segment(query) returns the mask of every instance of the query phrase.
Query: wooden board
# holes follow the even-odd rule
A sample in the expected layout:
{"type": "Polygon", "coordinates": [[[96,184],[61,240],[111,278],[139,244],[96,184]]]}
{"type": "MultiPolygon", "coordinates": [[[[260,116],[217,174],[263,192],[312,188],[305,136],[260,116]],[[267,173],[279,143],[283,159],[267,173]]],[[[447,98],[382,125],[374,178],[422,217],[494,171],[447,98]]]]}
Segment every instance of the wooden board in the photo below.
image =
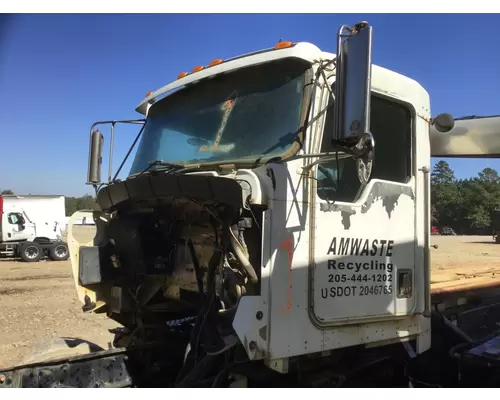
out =
{"type": "Polygon", "coordinates": [[[480,274],[465,274],[461,273],[454,276],[449,274],[444,275],[438,274],[436,279],[431,273],[431,294],[435,294],[442,293],[476,289],[496,286],[500,287],[500,268],[495,272],[480,274]]]}

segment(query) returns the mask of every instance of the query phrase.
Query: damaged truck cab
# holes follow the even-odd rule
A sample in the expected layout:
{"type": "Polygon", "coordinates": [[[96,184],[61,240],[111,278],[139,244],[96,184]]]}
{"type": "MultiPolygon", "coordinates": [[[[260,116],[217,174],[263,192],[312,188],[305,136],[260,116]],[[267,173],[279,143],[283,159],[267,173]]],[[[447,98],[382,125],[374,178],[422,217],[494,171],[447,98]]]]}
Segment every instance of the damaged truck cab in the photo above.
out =
{"type": "Polygon", "coordinates": [[[236,364],[238,357],[283,375],[297,370],[298,360],[336,359],[329,356],[347,349],[377,348],[406,341],[417,355],[430,349],[429,187],[430,149],[429,145],[430,103],[428,93],[414,80],[371,64],[371,27],[364,23],[339,29],[337,54],[326,53],[310,43],[279,42],[274,48],[226,60],[218,59],[180,75],[177,80],[148,95],[136,108],[146,119],[134,121],[111,121],[113,142],[115,124],[125,122],[143,125],[132,147],[137,147],[129,176],[123,181],[114,177],[101,184],[103,134],[92,127],[88,183],[96,186],[100,212],[77,212],[68,226],[71,261],[78,295],[86,311],[103,312],[124,326],[115,338],[116,348],[168,340],[166,334],[177,327],[185,332],[167,343],[179,367],[171,384],[193,385],[193,371],[208,359],[216,365],[197,373],[197,382],[229,367],[217,357],[224,354],[236,364]],[[87,243],[76,241],[72,221],[85,215],[96,220],[96,237],[87,243]]]}

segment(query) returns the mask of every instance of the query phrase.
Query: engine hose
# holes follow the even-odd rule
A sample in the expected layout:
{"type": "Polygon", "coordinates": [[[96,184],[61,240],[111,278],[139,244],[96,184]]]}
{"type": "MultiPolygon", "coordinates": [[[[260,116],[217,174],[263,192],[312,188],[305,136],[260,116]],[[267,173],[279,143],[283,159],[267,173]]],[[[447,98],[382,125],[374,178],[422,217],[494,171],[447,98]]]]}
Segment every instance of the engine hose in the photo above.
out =
{"type": "Polygon", "coordinates": [[[204,293],[203,282],[203,273],[201,270],[200,266],[192,240],[188,240],[188,246],[191,256],[195,271],[198,288],[200,293],[204,293]]]}
{"type": "Polygon", "coordinates": [[[242,295],[242,290],[241,286],[236,284],[235,287],[236,295],[238,300],[242,295]]]}
{"type": "Polygon", "coordinates": [[[237,225],[233,225],[230,229],[230,233],[229,237],[231,244],[236,256],[244,269],[246,274],[248,278],[252,284],[258,284],[258,278],[254,268],[246,255],[243,247],[241,243],[237,239],[234,233],[233,229],[237,229],[237,225]]]}

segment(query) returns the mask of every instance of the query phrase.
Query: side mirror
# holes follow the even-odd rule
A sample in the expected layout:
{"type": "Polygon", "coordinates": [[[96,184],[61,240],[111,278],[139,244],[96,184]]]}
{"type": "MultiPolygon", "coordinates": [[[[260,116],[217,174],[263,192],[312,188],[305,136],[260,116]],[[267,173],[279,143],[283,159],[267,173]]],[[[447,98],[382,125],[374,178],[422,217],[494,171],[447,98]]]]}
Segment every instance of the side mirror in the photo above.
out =
{"type": "Polygon", "coordinates": [[[336,88],[341,93],[337,93],[336,105],[338,109],[339,130],[337,135],[337,139],[358,139],[365,134],[370,133],[370,105],[371,81],[372,28],[365,22],[357,23],[353,28],[342,26],[338,33],[337,66],[336,88]],[[344,31],[349,32],[344,35],[344,31]]]}
{"type": "Polygon", "coordinates": [[[102,152],[103,150],[104,138],[102,134],[99,130],[95,130],[91,133],[90,142],[89,159],[87,184],[91,184],[96,185],[101,183],[102,152]]]}
{"type": "Polygon", "coordinates": [[[434,126],[438,132],[444,133],[448,132],[452,130],[455,124],[455,121],[451,114],[445,113],[441,113],[431,121],[431,125],[435,125],[434,126]]]}
{"type": "Polygon", "coordinates": [[[361,22],[352,27],[343,26],[339,29],[338,36],[336,68],[337,72],[335,90],[335,115],[336,125],[334,141],[347,148],[347,152],[354,156],[357,162],[359,179],[362,184],[366,184],[371,175],[375,144],[370,129],[371,68],[372,64],[372,28],[365,22],[361,22]]]}

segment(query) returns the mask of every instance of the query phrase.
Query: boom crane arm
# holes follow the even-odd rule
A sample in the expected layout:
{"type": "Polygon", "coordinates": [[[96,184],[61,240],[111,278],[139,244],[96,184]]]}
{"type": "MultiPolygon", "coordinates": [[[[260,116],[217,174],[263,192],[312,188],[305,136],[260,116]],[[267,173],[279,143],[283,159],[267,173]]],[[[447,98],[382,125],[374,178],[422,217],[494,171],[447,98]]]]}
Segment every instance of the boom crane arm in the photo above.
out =
{"type": "Polygon", "coordinates": [[[440,132],[435,125],[431,125],[430,132],[430,139],[431,157],[458,158],[500,158],[500,116],[488,116],[484,117],[476,116],[472,116],[454,119],[454,125],[452,129],[447,132],[440,132]]]}

